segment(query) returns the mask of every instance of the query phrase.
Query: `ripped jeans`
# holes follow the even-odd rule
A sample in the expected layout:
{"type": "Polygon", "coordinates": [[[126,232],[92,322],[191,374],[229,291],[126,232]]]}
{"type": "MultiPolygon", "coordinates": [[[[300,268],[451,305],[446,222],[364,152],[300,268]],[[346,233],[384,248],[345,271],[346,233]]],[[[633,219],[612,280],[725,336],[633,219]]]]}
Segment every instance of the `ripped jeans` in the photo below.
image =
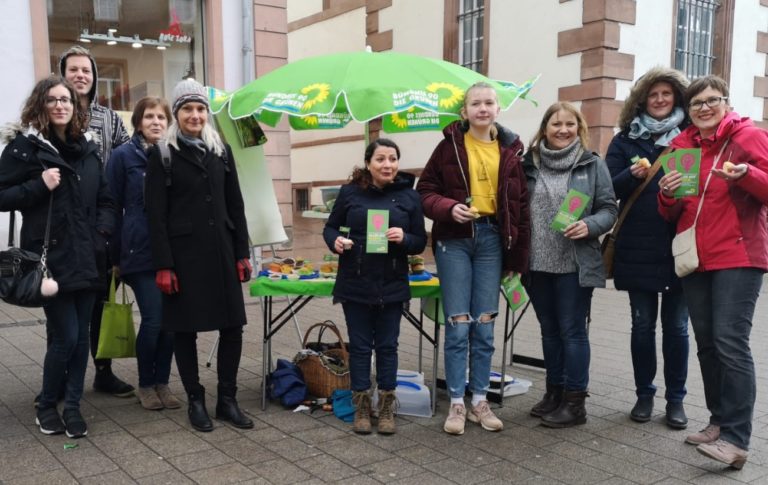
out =
{"type": "Polygon", "coordinates": [[[437,241],[435,257],[441,284],[443,309],[448,321],[445,326],[444,358],[447,387],[452,398],[463,397],[465,392],[468,352],[470,369],[469,388],[472,392],[486,393],[489,387],[491,364],[494,351],[494,319],[498,313],[502,258],[502,247],[498,227],[487,223],[475,223],[475,234],[473,238],[437,241]],[[466,322],[456,321],[457,317],[470,317],[466,322]]]}

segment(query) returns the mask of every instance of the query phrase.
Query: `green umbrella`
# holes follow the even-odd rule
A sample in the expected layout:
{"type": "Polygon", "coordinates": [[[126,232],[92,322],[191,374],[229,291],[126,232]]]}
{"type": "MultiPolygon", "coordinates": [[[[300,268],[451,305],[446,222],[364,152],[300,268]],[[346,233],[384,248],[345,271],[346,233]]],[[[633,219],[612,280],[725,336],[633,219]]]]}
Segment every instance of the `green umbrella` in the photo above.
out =
{"type": "Polygon", "coordinates": [[[538,78],[532,79],[521,85],[494,81],[474,71],[443,60],[392,52],[352,52],[311,57],[287,64],[253,81],[232,93],[216,92],[212,100],[212,111],[217,112],[227,108],[230,118],[237,119],[253,115],[257,120],[270,126],[276,126],[283,114],[288,115],[291,126],[295,129],[318,129],[341,128],[353,120],[363,123],[381,117],[383,130],[390,132],[436,130],[459,118],[465,89],[477,82],[486,82],[496,90],[501,110],[506,110],[519,98],[524,98],[538,78]]]}

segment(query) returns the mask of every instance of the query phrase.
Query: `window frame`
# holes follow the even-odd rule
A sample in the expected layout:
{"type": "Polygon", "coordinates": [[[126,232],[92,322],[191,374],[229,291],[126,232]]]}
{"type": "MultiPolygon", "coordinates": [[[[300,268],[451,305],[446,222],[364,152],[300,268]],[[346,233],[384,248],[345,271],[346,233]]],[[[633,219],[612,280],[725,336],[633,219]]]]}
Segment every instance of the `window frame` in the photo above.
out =
{"type": "MultiPolygon", "coordinates": [[[[458,64],[460,56],[459,51],[461,42],[459,22],[460,18],[460,2],[463,0],[444,0],[444,28],[443,59],[458,64]]],[[[483,29],[482,52],[482,59],[478,72],[484,75],[488,75],[489,57],[490,10],[490,0],[484,0],[483,5],[483,29]]]]}
{"type": "MultiPolygon", "coordinates": [[[[709,74],[717,75],[727,82],[730,80],[731,60],[730,54],[732,45],[735,0],[719,0],[719,5],[714,7],[710,56],[712,57],[711,65],[709,74]]],[[[677,67],[676,59],[677,55],[678,14],[681,1],[685,1],[696,5],[703,1],[699,0],[675,0],[673,7],[672,40],[671,65],[684,72],[693,80],[696,77],[691,77],[688,73],[677,67]]]]}

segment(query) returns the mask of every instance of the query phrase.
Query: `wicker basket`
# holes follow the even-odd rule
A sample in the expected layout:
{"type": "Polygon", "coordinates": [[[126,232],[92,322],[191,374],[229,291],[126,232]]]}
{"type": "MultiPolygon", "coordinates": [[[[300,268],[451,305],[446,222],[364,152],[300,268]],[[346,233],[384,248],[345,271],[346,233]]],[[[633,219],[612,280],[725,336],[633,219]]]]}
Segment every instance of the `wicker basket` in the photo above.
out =
{"type": "Polygon", "coordinates": [[[332,321],[325,321],[313,325],[306,331],[303,342],[303,350],[293,359],[301,371],[310,394],[316,397],[330,397],[335,389],[350,389],[349,355],[346,346],[338,329],[332,321]],[[311,353],[305,352],[318,345],[309,342],[311,332],[316,329],[318,330],[317,342],[321,342],[324,331],[329,328],[338,338],[338,347],[329,349],[319,353],[311,353]]]}

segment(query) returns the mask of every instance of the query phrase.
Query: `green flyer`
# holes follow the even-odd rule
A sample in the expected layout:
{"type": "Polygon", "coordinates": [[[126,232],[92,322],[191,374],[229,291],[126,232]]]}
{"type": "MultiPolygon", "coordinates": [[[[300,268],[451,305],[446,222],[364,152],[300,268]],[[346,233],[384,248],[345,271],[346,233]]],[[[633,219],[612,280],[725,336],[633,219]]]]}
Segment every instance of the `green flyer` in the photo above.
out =
{"type": "Polygon", "coordinates": [[[526,304],[529,300],[527,293],[522,284],[519,274],[516,274],[512,277],[508,276],[504,276],[501,281],[502,290],[510,307],[511,311],[515,312],[526,304]]]}
{"type": "Polygon", "coordinates": [[[554,231],[563,232],[567,226],[578,220],[585,209],[591,197],[587,195],[571,188],[567,194],[550,226],[554,231]]]}
{"type": "Polygon", "coordinates": [[[682,184],[674,193],[674,197],[677,198],[694,195],[698,195],[699,191],[701,152],[701,148],[695,148],[691,149],[680,149],[672,152],[661,157],[661,165],[666,174],[674,170],[678,171],[682,176],[682,184]]]}
{"type": "Polygon", "coordinates": [[[389,210],[377,210],[369,209],[367,216],[366,247],[366,253],[388,253],[388,242],[386,234],[389,227],[389,210]]]}

